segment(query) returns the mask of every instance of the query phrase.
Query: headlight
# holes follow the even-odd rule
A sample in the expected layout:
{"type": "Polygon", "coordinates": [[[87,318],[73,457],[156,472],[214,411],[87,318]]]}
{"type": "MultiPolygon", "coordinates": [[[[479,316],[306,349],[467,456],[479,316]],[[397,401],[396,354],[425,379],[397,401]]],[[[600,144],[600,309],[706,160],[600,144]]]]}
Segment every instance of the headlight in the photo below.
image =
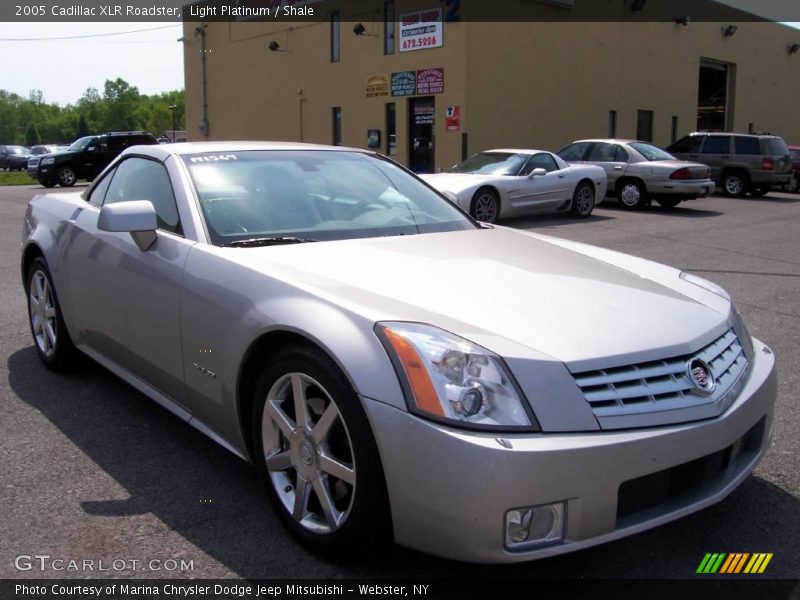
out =
{"type": "Polygon", "coordinates": [[[53,164],[55,161],[55,159],[51,157],[48,158],[46,157],[42,159],[40,163],[42,165],[46,165],[53,164]]]}
{"type": "Polygon", "coordinates": [[[688,282],[698,286],[723,298],[730,302],[731,298],[727,291],[718,285],[708,280],[684,271],[680,273],[680,278],[688,282]]]}
{"type": "Polygon", "coordinates": [[[530,412],[509,371],[497,355],[469,341],[432,326],[415,323],[387,322],[376,325],[376,332],[383,343],[398,373],[412,411],[437,420],[445,420],[452,424],[473,428],[538,430],[535,419],[530,412]]]}

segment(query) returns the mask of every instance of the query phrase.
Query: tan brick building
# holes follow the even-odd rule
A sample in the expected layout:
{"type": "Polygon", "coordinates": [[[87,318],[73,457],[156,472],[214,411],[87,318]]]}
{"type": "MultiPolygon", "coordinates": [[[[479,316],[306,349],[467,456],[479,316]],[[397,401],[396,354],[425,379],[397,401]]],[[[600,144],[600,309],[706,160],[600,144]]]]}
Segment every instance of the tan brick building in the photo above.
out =
{"type": "Polygon", "coordinates": [[[302,141],[372,148],[420,171],[447,168],[465,156],[492,147],[531,147],[555,149],[579,137],[607,136],[647,138],[662,146],[697,128],[768,132],[783,135],[789,143],[800,143],[800,51],[800,31],[777,23],[742,21],[740,13],[721,8],[719,21],[703,22],[683,18],[713,3],[703,0],[668,2],[673,18],[658,22],[631,22],[634,0],[604,0],[611,8],[606,21],[580,21],[598,18],[586,12],[586,0],[567,8],[533,0],[495,0],[518,6],[518,22],[490,22],[464,18],[450,23],[446,16],[459,2],[431,0],[319,0],[310,4],[315,9],[315,22],[267,21],[184,23],[187,126],[189,140],[252,139],[302,141]],[[198,125],[206,118],[207,130],[198,125]]]}

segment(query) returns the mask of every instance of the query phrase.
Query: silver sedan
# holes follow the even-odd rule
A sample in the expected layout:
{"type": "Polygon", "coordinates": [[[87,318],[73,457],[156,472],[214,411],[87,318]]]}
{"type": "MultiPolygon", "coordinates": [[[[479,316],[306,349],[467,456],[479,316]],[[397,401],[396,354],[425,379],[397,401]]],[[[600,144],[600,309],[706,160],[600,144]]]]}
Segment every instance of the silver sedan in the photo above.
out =
{"type": "Polygon", "coordinates": [[[128,148],[84,191],[39,195],[30,202],[23,225],[21,264],[34,347],[47,368],[65,370],[87,355],[240,458],[254,463],[279,518],[300,541],[319,549],[348,550],[386,540],[442,556],[475,562],[517,562],[571,551],[626,536],[687,515],[721,500],[745,480],[768,448],[776,393],[775,358],[763,343],[751,337],[726,292],[707,280],[641,259],[561,239],[477,223],[418,178],[389,160],[361,150],[304,145],[250,143],[189,143],[128,148]]]}
{"type": "Polygon", "coordinates": [[[715,184],[710,178],[710,170],[707,165],[679,160],[663,150],[647,142],[612,139],[592,139],[573,142],[557,152],[558,156],[571,164],[590,164],[600,166],[606,171],[608,179],[608,194],[615,196],[624,208],[637,209],[646,207],[653,198],[663,207],[672,208],[684,200],[706,197],[714,192],[715,184]]]}

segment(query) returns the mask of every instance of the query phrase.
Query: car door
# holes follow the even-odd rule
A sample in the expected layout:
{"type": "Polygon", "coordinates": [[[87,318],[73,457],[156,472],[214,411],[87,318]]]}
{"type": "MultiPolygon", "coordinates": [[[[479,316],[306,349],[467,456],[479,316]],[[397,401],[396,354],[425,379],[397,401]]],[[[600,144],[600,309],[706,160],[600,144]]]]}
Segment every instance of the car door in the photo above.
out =
{"type": "Polygon", "coordinates": [[[628,154],[619,144],[603,142],[595,142],[589,151],[586,162],[599,166],[606,171],[608,183],[608,189],[615,190],[617,180],[626,172],[629,162],[629,158],[628,154]]]}
{"type": "Polygon", "coordinates": [[[174,196],[167,171],[160,162],[145,157],[129,156],[122,161],[93,187],[85,207],[75,218],[65,251],[71,304],[75,307],[77,328],[72,333],[76,341],[126,369],[177,402],[185,405],[180,327],[180,294],[184,264],[194,242],[183,238],[174,196]],[[156,242],[146,251],[141,251],[127,232],[118,233],[99,230],[97,226],[101,205],[142,199],[150,200],[156,209],[159,226],[156,242]]]}
{"type": "Polygon", "coordinates": [[[731,156],[731,145],[732,137],[728,135],[711,135],[706,136],[702,147],[696,160],[709,166],[711,171],[711,178],[716,181],[720,181],[723,168],[730,162],[731,156]]]}
{"type": "Polygon", "coordinates": [[[514,177],[514,184],[508,189],[508,199],[510,205],[515,212],[535,212],[551,210],[562,204],[567,197],[569,182],[565,172],[559,169],[558,165],[550,153],[544,152],[532,155],[523,167],[518,175],[514,177]],[[531,172],[539,168],[545,169],[546,174],[530,177],[531,172]]]}

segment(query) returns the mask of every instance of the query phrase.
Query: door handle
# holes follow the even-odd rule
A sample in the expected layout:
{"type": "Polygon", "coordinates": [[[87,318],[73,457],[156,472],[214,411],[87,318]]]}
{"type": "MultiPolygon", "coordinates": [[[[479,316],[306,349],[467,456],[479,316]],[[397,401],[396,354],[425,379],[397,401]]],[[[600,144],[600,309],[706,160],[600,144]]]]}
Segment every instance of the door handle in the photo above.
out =
{"type": "Polygon", "coordinates": [[[613,167],[615,171],[616,170],[622,170],[623,168],[624,167],[618,165],[613,167]]]}
{"type": "Polygon", "coordinates": [[[720,158],[724,159],[728,159],[731,157],[728,155],[721,155],[720,158]]]}

